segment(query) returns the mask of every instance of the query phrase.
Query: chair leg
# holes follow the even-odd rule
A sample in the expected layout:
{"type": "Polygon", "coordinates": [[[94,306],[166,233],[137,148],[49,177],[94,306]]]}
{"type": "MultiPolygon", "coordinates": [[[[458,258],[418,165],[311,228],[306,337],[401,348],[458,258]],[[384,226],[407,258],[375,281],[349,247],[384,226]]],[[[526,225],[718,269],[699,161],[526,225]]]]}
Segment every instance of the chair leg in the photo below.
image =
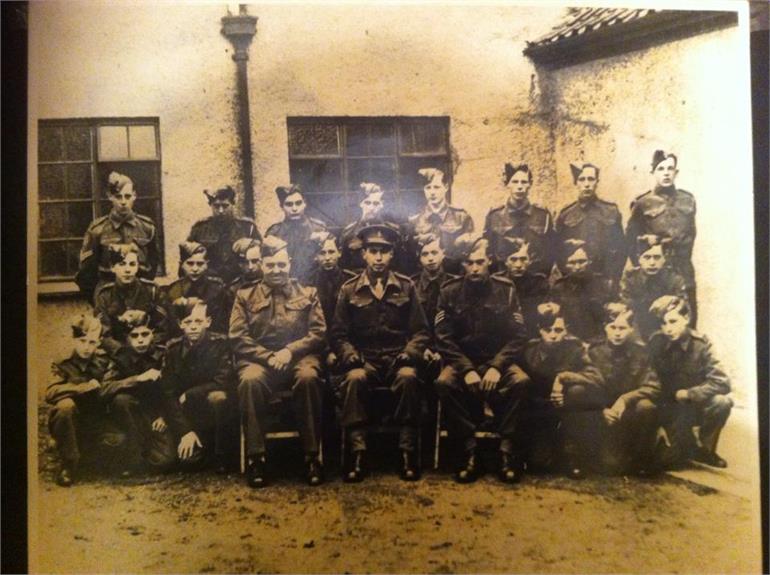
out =
{"type": "Polygon", "coordinates": [[[440,448],[441,428],[442,405],[440,400],[437,401],[436,416],[435,438],[434,449],[434,470],[437,470],[439,466],[439,456],[440,448]]]}
{"type": "Polygon", "coordinates": [[[319,462],[323,465],[324,458],[323,451],[323,438],[319,439],[319,462]]]}
{"type": "Polygon", "coordinates": [[[240,431],[240,471],[242,474],[245,473],[246,464],[245,445],[245,439],[243,427],[242,422],[239,427],[240,431]]]}

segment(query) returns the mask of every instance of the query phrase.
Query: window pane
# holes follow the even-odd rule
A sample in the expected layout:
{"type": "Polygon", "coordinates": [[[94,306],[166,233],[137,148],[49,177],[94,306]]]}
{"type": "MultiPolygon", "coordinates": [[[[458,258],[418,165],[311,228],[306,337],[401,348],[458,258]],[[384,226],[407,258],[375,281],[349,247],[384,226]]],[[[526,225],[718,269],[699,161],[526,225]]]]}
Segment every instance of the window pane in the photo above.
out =
{"type": "Polygon", "coordinates": [[[125,126],[102,126],[98,128],[99,132],[99,160],[110,159],[128,159],[128,149],[127,130],[125,126]]]}
{"type": "Polygon", "coordinates": [[[39,272],[42,277],[59,276],[67,276],[67,242],[39,242],[39,272]]]}
{"type": "Polygon", "coordinates": [[[423,168],[438,168],[446,173],[451,172],[448,159],[445,157],[429,157],[414,157],[400,158],[399,163],[399,180],[401,189],[419,189],[421,192],[424,185],[424,180],[419,175],[418,171],[423,168]]]}
{"type": "Polygon", "coordinates": [[[91,160],[91,129],[87,126],[73,126],[64,128],[65,146],[66,156],[67,160],[91,160]]]}
{"type": "Polygon", "coordinates": [[[68,237],[75,237],[82,236],[86,231],[93,218],[92,207],[91,202],[76,202],[68,204],[68,237]]]}
{"type": "Polygon", "coordinates": [[[65,166],[61,164],[53,164],[45,165],[39,165],[39,194],[41,200],[60,199],[65,197],[65,166]]]}
{"type": "Polygon", "coordinates": [[[436,123],[416,122],[410,122],[399,125],[399,149],[401,154],[442,154],[446,153],[445,142],[446,137],[444,126],[436,123]]]}
{"type": "MultiPolygon", "coordinates": [[[[107,185],[109,174],[114,171],[127,176],[133,181],[135,191],[138,197],[160,196],[160,180],[158,166],[158,162],[153,161],[149,162],[102,162],[98,164],[97,179],[97,183],[102,194],[106,195],[107,191],[107,185]]],[[[203,192],[199,192],[201,199],[203,192]]]]}
{"type": "Polygon", "coordinates": [[[306,193],[311,194],[316,192],[329,191],[340,191],[344,189],[342,181],[341,164],[340,160],[292,160],[290,168],[290,176],[292,182],[300,185],[306,193]]]}
{"type": "Polygon", "coordinates": [[[82,242],[78,241],[71,241],[66,244],[67,256],[67,275],[73,276],[77,273],[79,265],[79,255],[82,242]]]}
{"type": "Polygon", "coordinates": [[[385,124],[373,124],[371,126],[369,147],[370,155],[376,156],[391,155],[395,155],[395,142],[393,125],[385,124]]]}
{"type": "MultiPolygon", "coordinates": [[[[157,226],[160,221],[160,217],[159,202],[152,199],[139,199],[135,202],[134,209],[135,212],[151,218],[156,225],[157,226]]],[[[190,225],[192,225],[191,221],[190,225]]]]}
{"type": "Polygon", "coordinates": [[[349,156],[368,156],[368,150],[369,126],[365,124],[353,124],[346,127],[346,154],[349,156]]]}
{"type": "Polygon", "coordinates": [[[46,238],[67,237],[67,206],[64,202],[56,204],[44,204],[40,205],[40,238],[46,238]]]}
{"type": "Polygon", "coordinates": [[[153,159],[157,158],[155,126],[129,126],[130,155],[132,159],[153,159]]]}
{"type": "Polygon", "coordinates": [[[425,204],[424,196],[421,189],[419,191],[413,190],[403,190],[398,194],[395,211],[398,216],[405,219],[409,216],[417,213],[423,209],[425,204]]]}
{"type": "Polygon", "coordinates": [[[38,153],[39,161],[61,161],[64,157],[63,150],[62,129],[59,127],[43,127],[41,126],[39,130],[38,153]]]}
{"type": "Polygon", "coordinates": [[[395,173],[395,160],[387,159],[352,159],[348,161],[349,187],[350,190],[358,190],[361,183],[364,182],[376,183],[386,190],[392,190],[396,188],[395,173]]]}
{"type": "Polygon", "coordinates": [[[289,145],[289,152],[291,156],[306,155],[339,155],[340,151],[338,129],[335,125],[318,124],[314,125],[306,124],[304,125],[292,125],[288,127],[289,145]]]}
{"type": "Polygon", "coordinates": [[[69,164],[67,167],[67,195],[71,198],[89,198],[93,197],[91,174],[91,164],[69,164]]]}
{"type": "Polygon", "coordinates": [[[340,227],[345,225],[354,220],[358,215],[359,209],[356,203],[357,198],[355,194],[345,193],[326,193],[324,194],[319,194],[308,197],[308,215],[322,220],[333,227],[340,227]]]}

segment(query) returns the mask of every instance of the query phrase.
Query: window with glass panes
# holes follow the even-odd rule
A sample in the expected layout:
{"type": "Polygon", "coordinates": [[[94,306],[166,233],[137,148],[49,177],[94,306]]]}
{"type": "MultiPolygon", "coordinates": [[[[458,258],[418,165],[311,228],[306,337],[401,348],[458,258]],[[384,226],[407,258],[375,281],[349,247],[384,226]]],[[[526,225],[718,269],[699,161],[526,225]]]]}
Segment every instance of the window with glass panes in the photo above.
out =
{"type": "Polygon", "coordinates": [[[377,183],[383,188],[386,210],[403,219],[424,208],[423,185],[417,171],[425,167],[436,167],[451,175],[451,157],[449,143],[449,117],[291,117],[287,120],[291,182],[302,185],[308,205],[308,215],[321,219],[335,229],[354,221],[360,216],[358,185],[363,182],[377,183]]]}
{"type": "Polygon", "coordinates": [[[39,211],[39,233],[38,272],[40,281],[65,281],[73,279],[78,269],[80,248],[86,231],[91,221],[110,212],[111,204],[107,195],[108,173],[115,171],[128,176],[133,180],[137,197],[134,207],[135,212],[148,216],[155,222],[162,244],[161,165],[159,123],[157,118],[115,119],[41,120],[39,124],[38,149],[39,211]]]}

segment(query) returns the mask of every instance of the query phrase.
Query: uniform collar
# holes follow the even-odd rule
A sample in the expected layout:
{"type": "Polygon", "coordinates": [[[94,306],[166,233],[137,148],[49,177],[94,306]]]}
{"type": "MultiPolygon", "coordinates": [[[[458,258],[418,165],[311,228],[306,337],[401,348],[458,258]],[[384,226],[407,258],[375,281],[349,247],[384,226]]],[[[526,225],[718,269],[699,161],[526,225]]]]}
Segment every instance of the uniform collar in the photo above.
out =
{"type": "Polygon", "coordinates": [[[522,207],[515,207],[512,202],[510,198],[509,198],[506,203],[507,208],[510,213],[524,213],[530,215],[532,211],[532,205],[528,198],[525,203],[522,207]]]}
{"type": "MultiPolygon", "coordinates": [[[[373,293],[373,287],[369,279],[369,274],[365,271],[361,273],[355,287],[355,293],[364,288],[368,289],[373,293]]],[[[389,270],[385,279],[384,288],[386,292],[389,286],[394,286],[397,290],[401,291],[401,285],[398,281],[393,272],[389,270]]]]}
{"type": "Polygon", "coordinates": [[[136,216],[135,212],[131,211],[125,216],[121,216],[117,214],[114,210],[111,210],[108,217],[115,229],[119,228],[121,225],[126,224],[132,226],[136,226],[136,216]]]}
{"type": "Polygon", "coordinates": [[[688,351],[690,347],[692,338],[692,332],[688,329],[678,340],[674,341],[667,341],[667,350],[675,349],[684,351],[688,351]]]}
{"type": "Polygon", "coordinates": [[[422,288],[426,287],[432,283],[437,281],[441,283],[445,276],[445,272],[443,269],[439,269],[438,273],[433,278],[428,274],[426,270],[423,269],[420,273],[418,279],[419,286],[422,288]]]}
{"type": "Polygon", "coordinates": [[[582,209],[588,209],[596,205],[598,198],[595,194],[591,198],[578,198],[577,205],[582,209]]]}
{"type": "Polygon", "coordinates": [[[425,218],[430,218],[434,216],[438,216],[441,222],[444,222],[449,211],[449,204],[445,201],[441,209],[437,211],[432,210],[429,205],[426,205],[424,212],[425,218]]]}
{"type": "Polygon", "coordinates": [[[675,195],[676,191],[676,187],[674,185],[670,186],[659,186],[655,185],[654,192],[659,195],[669,197],[675,195]]]}
{"type": "Polygon", "coordinates": [[[266,284],[264,281],[259,284],[260,288],[265,296],[270,297],[273,293],[277,293],[285,297],[289,297],[291,293],[291,278],[285,285],[280,287],[274,288],[266,284]]]}

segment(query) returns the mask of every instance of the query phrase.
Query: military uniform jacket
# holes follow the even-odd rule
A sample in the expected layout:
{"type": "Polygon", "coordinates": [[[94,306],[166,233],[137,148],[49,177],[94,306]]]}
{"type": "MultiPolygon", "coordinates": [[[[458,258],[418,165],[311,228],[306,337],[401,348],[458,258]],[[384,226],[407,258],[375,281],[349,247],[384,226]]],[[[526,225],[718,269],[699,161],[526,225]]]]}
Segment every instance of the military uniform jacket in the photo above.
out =
{"type": "Polygon", "coordinates": [[[137,278],[131,285],[124,285],[114,282],[105,283],[97,292],[95,298],[95,312],[99,314],[103,327],[102,335],[104,347],[111,353],[115,352],[122,344],[119,340],[121,327],[118,320],[119,316],[129,309],[144,311],[150,315],[151,321],[155,326],[155,340],[159,343],[163,343],[167,336],[168,329],[166,313],[162,306],[159,287],[153,282],[142,278],[137,278]]]}
{"type": "Polygon", "coordinates": [[[391,359],[404,351],[415,364],[420,360],[429,340],[428,326],[414,286],[409,278],[396,272],[389,271],[384,281],[385,294],[380,301],[375,296],[366,271],[343,284],[337,301],[332,328],[332,347],[343,365],[349,364],[352,354],[359,352],[366,359],[391,359]]]}
{"type": "Polygon", "coordinates": [[[435,278],[431,278],[424,270],[417,274],[411,277],[416,289],[418,297],[424,311],[428,325],[432,335],[434,332],[435,316],[436,316],[440,291],[441,286],[449,280],[457,279],[458,276],[448,273],[443,270],[439,271],[435,278]]]}
{"type": "Polygon", "coordinates": [[[570,239],[577,239],[585,241],[593,262],[593,268],[615,282],[620,278],[626,258],[626,254],[621,215],[616,204],[597,198],[587,201],[577,201],[565,207],[556,218],[555,227],[555,246],[562,246],[564,241],[570,239]]]}
{"type": "Polygon", "coordinates": [[[285,348],[291,351],[294,362],[307,355],[320,352],[325,345],[326,323],[316,289],[302,286],[297,280],[291,279],[288,284],[280,288],[271,288],[263,282],[246,286],[237,293],[230,320],[229,335],[239,370],[252,362],[267,366],[267,360],[275,352],[285,348]]]}
{"type": "Polygon", "coordinates": [[[94,379],[102,383],[108,368],[109,360],[106,354],[103,350],[98,349],[89,360],[84,360],[74,353],[68,358],[58,362],[54,362],[51,367],[51,378],[46,390],[46,401],[50,404],[54,405],[61,400],[78,396],[80,386],[94,379]]]}
{"type": "Polygon", "coordinates": [[[315,243],[310,241],[311,234],[327,230],[326,224],[319,220],[304,215],[300,220],[296,221],[283,220],[270,226],[265,235],[278,237],[287,243],[287,250],[291,260],[291,270],[292,276],[298,279],[301,283],[306,284],[308,276],[315,264],[315,243]]]}
{"type": "Polygon", "coordinates": [[[162,295],[162,302],[166,310],[167,316],[171,318],[169,329],[172,336],[182,335],[177,323],[180,318],[173,318],[171,308],[175,300],[182,297],[189,298],[196,297],[206,302],[208,313],[212,319],[211,329],[222,334],[226,334],[228,329],[229,309],[229,303],[227,291],[222,280],[218,277],[210,275],[205,275],[194,282],[189,277],[181,277],[164,288],[162,295]]]}
{"type": "Polygon", "coordinates": [[[560,374],[567,374],[563,378],[566,384],[581,385],[596,389],[601,389],[603,385],[603,377],[592,361],[583,342],[573,336],[568,336],[561,342],[552,346],[546,345],[540,338],[530,340],[526,345],[523,355],[523,362],[521,366],[532,380],[533,392],[536,397],[545,398],[550,395],[555,377],[560,374]]]}
{"type": "Polygon", "coordinates": [[[681,274],[687,283],[688,288],[694,287],[694,271],[691,260],[696,231],[695,217],[696,211],[696,202],[694,196],[686,191],[670,187],[650,191],[636,198],[631,205],[631,213],[628,223],[626,234],[629,256],[635,265],[639,264],[636,249],[637,236],[648,234],[653,234],[670,237],[672,241],[670,246],[672,253],[669,263],[681,274]]]}
{"type": "MultiPolygon", "coordinates": [[[[446,256],[452,260],[460,259],[454,242],[461,234],[474,232],[474,222],[466,210],[449,205],[445,205],[441,211],[435,213],[427,207],[421,212],[409,217],[409,234],[413,242],[416,235],[431,233],[441,238],[441,244],[445,250],[446,256]]],[[[417,248],[415,244],[410,251],[417,252],[417,248]]]]}
{"type": "Polygon", "coordinates": [[[497,368],[501,373],[511,364],[518,360],[526,337],[525,327],[521,319],[521,311],[514,284],[503,277],[493,276],[479,285],[475,285],[464,278],[458,278],[447,282],[441,288],[435,321],[435,333],[438,351],[447,363],[463,375],[484,365],[497,368]]]}
{"type": "Polygon", "coordinates": [[[344,283],[357,275],[353,272],[337,267],[332,270],[327,271],[319,267],[313,273],[310,278],[309,285],[315,287],[319,298],[327,325],[327,338],[330,334],[329,327],[333,319],[337,298],[341,287],[344,283]]]}
{"type": "Polygon", "coordinates": [[[614,299],[611,283],[603,276],[592,272],[584,274],[572,274],[561,277],[555,283],[550,293],[551,299],[561,305],[569,332],[582,340],[587,341],[603,337],[604,304],[614,299]]]}
{"type": "Polygon", "coordinates": [[[642,399],[655,399],[659,396],[661,388],[656,372],[651,367],[646,347],[641,342],[628,340],[623,346],[614,346],[605,341],[590,347],[589,354],[592,361],[602,375],[609,405],[613,403],[621,397],[627,405],[631,406],[642,399]]]}
{"type": "Polygon", "coordinates": [[[212,391],[233,392],[234,380],[230,349],[226,336],[208,330],[199,341],[192,345],[182,337],[173,339],[168,342],[167,351],[163,365],[160,385],[164,400],[163,412],[167,422],[173,431],[181,436],[193,429],[185,417],[179,402],[179,396],[195,388],[195,394],[200,394],[203,400],[212,391]]]}
{"type": "Polygon", "coordinates": [[[133,212],[123,219],[112,210],[109,214],[92,221],[86,231],[80,253],[79,269],[76,280],[83,293],[92,293],[96,286],[98,279],[111,278],[112,274],[109,259],[109,246],[115,244],[127,244],[134,243],[138,246],[139,276],[150,280],[155,277],[158,266],[160,250],[156,227],[151,218],[133,212]]]}
{"type": "Polygon", "coordinates": [[[714,355],[711,342],[705,335],[690,329],[678,341],[672,342],[661,332],[656,332],[651,338],[648,345],[650,360],[660,379],[662,388],[662,401],[673,401],[677,390],[686,389],[691,400],[697,402],[701,402],[717,394],[728,394],[731,389],[731,384],[720,363],[714,355]]]}
{"type": "Polygon", "coordinates": [[[659,328],[659,320],[649,312],[650,305],[658,298],[665,295],[673,295],[687,298],[685,280],[671,268],[667,267],[662,268],[657,274],[651,276],[644,273],[640,267],[634,267],[624,271],[620,286],[620,297],[634,312],[637,327],[642,337],[646,339],[659,328]]]}
{"type": "Polygon", "coordinates": [[[229,283],[241,273],[237,258],[232,251],[233,243],[242,238],[262,239],[254,221],[245,217],[217,218],[211,216],[194,223],[187,239],[200,243],[206,247],[209,260],[209,270],[211,274],[220,277],[225,283],[229,283]]]}
{"type": "Polygon", "coordinates": [[[160,386],[158,381],[150,381],[141,383],[137,381],[137,376],[151,369],[162,370],[164,350],[154,345],[143,354],[139,354],[129,346],[124,346],[113,354],[100,392],[101,397],[109,402],[117,393],[135,391],[140,385],[143,396],[151,396],[160,401],[160,386]]]}
{"type": "Polygon", "coordinates": [[[546,209],[528,202],[523,208],[515,209],[509,202],[505,205],[491,210],[486,217],[484,236],[490,243],[491,250],[499,262],[503,262],[502,250],[503,244],[501,240],[505,237],[521,237],[530,242],[530,257],[532,261],[530,269],[533,273],[543,273],[549,277],[554,260],[553,235],[553,224],[551,215],[546,209]]]}
{"type": "Polygon", "coordinates": [[[513,282],[515,286],[523,317],[528,339],[534,338],[539,336],[539,331],[537,327],[537,307],[548,299],[550,287],[548,279],[544,274],[527,272],[523,275],[518,277],[512,275],[506,271],[495,274],[494,277],[503,277],[513,282]]]}

